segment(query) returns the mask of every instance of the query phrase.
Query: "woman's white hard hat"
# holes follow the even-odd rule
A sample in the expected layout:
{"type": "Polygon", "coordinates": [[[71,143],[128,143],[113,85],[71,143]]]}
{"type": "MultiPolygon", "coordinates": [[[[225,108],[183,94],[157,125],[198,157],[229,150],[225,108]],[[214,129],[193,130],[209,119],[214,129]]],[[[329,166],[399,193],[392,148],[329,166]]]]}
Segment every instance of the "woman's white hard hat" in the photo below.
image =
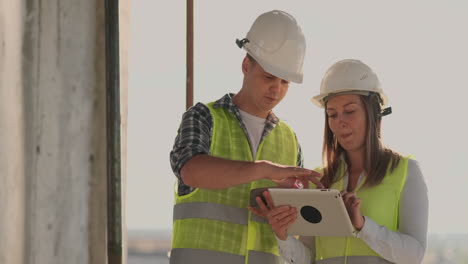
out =
{"type": "Polygon", "coordinates": [[[235,41],[238,46],[245,49],[262,67],[267,72],[275,76],[285,80],[297,83],[302,83],[303,79],[303,63],[305,55],[306,45],[305,38],[301,28],[297,23],[293,16],[283,11],[274,10],[260,15],[255,21],[244,39],[235,41]]]}
{"type": "Polygon", "coordinates": [[[312,98],[311,101],[318,106],[324,108],[326,101],[334,95],[343,94],[357,94],[368,95],[371,91],[379,94],[382,101],[382,108],[388,104],[388,100],[381,87],[380,82],[376,74],[369,66],[358,60],[348,59],[347,60],[343,60],[336,63],[329,68],[322,80],[320,88],[320,94],[312,98]]]}

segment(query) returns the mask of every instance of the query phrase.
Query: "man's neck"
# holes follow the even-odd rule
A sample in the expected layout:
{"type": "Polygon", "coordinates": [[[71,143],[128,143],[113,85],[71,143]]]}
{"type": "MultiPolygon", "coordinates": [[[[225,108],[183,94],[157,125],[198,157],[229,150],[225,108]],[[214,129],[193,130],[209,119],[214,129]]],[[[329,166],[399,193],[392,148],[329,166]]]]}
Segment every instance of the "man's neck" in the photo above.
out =
{"type": "Polygon", "coordinates": [[[262,111],[261,111],[254,105],[249,102],[244,93],[242,93],[242,89],[240,92],[236,94],[233,98],[233,103],[240,109],[245,112],[254,116],[266,119],[271,111],[266,112],[262,111]]]}

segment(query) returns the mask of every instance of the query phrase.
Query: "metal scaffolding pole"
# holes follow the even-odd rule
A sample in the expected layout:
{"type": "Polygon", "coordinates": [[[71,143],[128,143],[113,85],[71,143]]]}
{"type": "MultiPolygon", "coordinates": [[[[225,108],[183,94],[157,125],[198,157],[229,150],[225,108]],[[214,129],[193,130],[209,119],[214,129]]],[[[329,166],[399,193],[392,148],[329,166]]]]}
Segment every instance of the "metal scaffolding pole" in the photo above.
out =
{"type": "Polygon", "coordinates": [[[123,260],[122,235],[122,211],[121,158],[121,135],[120,102],[120,72],[119,39],[119,0],[105,0],[106,35],[105,39],[106,49],[106,83],[107,131],[107,222],[108,264],[122,264],[123,260]]]}
{"type": "Polygon", "coordinates": [[[193,104],[193,0],[187,0],[187,32],[186,39],[187,42],[186,59],[186,109],[190,108],[193,104]]]}

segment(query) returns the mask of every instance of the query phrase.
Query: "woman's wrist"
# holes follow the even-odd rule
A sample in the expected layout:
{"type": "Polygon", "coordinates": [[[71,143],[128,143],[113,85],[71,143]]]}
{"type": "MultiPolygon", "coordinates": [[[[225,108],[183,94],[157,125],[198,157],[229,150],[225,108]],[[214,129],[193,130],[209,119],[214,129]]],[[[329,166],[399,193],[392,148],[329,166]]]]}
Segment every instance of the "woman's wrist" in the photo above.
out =
{"type": "Polygon", "coordinates": [[[365,217],[363,216],[361,216],[361,221],[360,221],[353,226],[359,231],[362,229],[365,223],[365,217]]]}

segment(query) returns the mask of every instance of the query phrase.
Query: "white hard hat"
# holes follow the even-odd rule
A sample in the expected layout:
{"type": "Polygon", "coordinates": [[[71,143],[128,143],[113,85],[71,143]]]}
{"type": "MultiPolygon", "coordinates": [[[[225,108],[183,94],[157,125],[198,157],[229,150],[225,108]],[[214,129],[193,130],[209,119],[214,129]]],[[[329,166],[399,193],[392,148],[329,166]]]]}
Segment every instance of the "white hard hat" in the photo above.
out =
{"type": "Polygon", "coordinates": [[[329,68],[322,80],[320,88],[320,94],[312,98],[311,101],[318,106],[323,108],[325,105],[326,97],[335,94],[340,94],[344,93],[351,94],[359,94],[368,95],[371,91],[379,94],[382,101],[382,107],[387,105],[388,101],[380,85],[379,79],[373,70],[369,66],[358,60],[346,59],[348,60],[343,60],[336,63],[329,68]]]}
{"type": "Polygon", "coordinates": [[[303,73],[302,68],[305,55],[306,44],[302,29],[291,15],[283,11],[274,10],[260,15],[255,21],[244,39],[235,41],[239,47],[245,49],[262,67],[267,72],[279,78],[297,83],[302,83],[303,77],[303,73]]]}

